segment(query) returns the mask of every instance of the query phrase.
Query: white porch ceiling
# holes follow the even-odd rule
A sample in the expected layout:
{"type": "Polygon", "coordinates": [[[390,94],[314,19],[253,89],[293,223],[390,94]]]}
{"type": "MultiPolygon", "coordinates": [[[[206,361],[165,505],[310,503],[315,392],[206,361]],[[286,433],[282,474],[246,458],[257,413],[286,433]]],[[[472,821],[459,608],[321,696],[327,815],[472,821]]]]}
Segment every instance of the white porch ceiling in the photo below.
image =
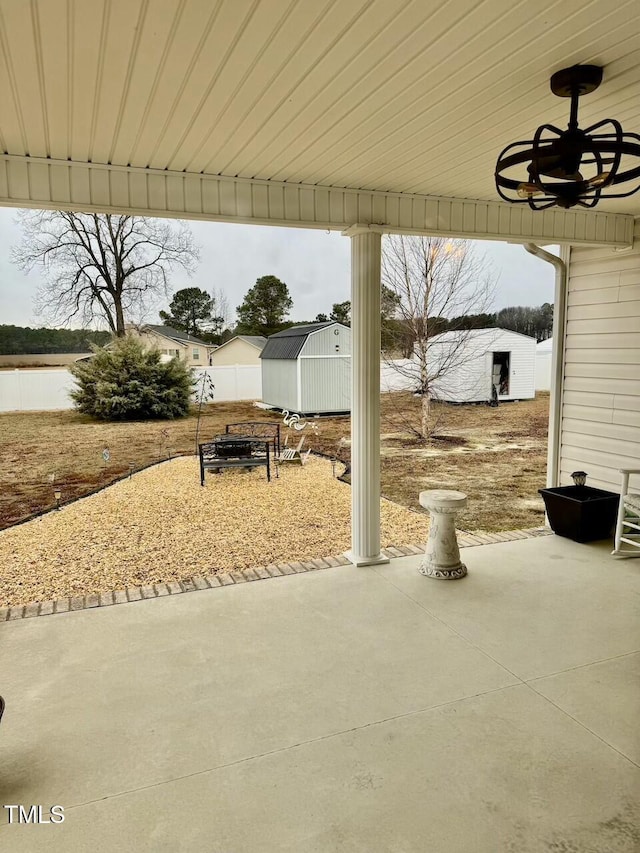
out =
{"type": "MultiPolygon", "coordinates": [[[[0,148],[16,158],[37,158],[299,184],[496,201],[493,172],[498,153],[507,142],[529,137],[540,122],[566,125],[569,103],[550,94],[549,77],[555,70],[578,62],[604,65],[604,81],[599,90],[581,100],[580,119],[583,125],[609,116],[619,119],[626,130],[640,131],[640,18],[637,0],[535,0],[448,0],[123,0],[0,0],[0,148]]],[[[640,212],[640,194],[630,198],[600,203],[598,211],[615,213],[640,212]]]]}

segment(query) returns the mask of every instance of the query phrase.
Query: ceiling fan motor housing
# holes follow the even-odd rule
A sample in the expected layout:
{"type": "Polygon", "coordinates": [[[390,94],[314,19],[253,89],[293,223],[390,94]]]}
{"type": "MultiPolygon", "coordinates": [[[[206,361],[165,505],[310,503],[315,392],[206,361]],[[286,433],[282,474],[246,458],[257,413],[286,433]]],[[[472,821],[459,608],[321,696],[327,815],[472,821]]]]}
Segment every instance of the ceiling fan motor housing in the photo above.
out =
{"type": "Polygon", "coordinates": [[[575,94],[581,96],[591,93],[599,87],[603,77],[603,68],[593,65],[576,65],[555,72],[550,79],[550,88],[554,95],[561,97],[571,97],[575,94]]]}

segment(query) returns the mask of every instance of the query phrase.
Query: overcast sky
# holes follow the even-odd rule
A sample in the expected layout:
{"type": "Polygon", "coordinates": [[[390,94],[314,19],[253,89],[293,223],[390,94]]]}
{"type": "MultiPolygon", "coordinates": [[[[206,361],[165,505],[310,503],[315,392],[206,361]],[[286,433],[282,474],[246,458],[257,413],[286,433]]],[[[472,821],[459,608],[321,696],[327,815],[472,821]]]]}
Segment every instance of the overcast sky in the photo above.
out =
{"type": "MultiPolygon", "coordinates": [[[[201,265],[192,279],[176,274],[172,281],[173,291],[189,286],[198,286],[210,292],[219,288],[226,294],[232,311],[241,303],[245,294],[261,275],[275,275],[287,284],[293,300],[292,320],[313,320],[319,312],[329,313],[333,303],[349,299],[350,240],[337,232],[193,221],[190,224],[196,241],[201,247],[201,265]]],[[[494,310],[513,304],[534,306],[553,301],[554,271],[550,265],[528,254],[522,246],[484,240],[477,245],[492,266],[496,281],[494,310]]],[[[10,263],[10,248],[20,240],[21,229],[15,222],[15,210],[0,207],[0,324],[39,326],[50,325],[35,313],[34,297],[41,280],[36,271],[27,276],[10,263]]],[[[159,322],[155,309],[145,319],[149,322],[159,322]]]]}

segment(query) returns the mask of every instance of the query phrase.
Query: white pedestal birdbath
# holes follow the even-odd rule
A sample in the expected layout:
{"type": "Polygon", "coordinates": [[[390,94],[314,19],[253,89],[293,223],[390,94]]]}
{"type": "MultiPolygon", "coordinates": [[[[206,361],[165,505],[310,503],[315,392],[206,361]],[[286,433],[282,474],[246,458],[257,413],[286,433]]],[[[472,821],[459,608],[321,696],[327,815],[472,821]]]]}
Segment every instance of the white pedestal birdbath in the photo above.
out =
{"type": "Polygon", "coordinates": [[[430,528],[424,556],[419,571],[426,576],[441,579],[456,579],[464,577],[467,573],[466,566],[461,562],[455,529],[455,517],[458,511],[466,506],[467,496],[463,492],[444,490],[431,490],[420,492],[419,503],[430,512],[430,528]]]}

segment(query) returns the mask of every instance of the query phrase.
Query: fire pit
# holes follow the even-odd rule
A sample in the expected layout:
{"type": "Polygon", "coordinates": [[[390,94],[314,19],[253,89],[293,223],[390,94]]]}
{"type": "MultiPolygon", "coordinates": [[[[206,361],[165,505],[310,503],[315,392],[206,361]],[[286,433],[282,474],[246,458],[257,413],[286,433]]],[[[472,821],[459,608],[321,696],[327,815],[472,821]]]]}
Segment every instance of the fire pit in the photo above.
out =
{"type": "Polygon", "coordinates": [[[216,436],[212,441],[199,444],[200,472],[201,486],[205,485],[205,471],[209,470],[219,474],[225,468],[236,467],[253,468],[262,465],[266,466],[267,472],[267,480],[270,481],[270,440],[261,437],[243,436],[216,436]]]}
{"type": "Polygon", "coordinates": [[[252,442],[247,440],[240,440],[234,437],[233,439],[224,438],[215,441],[215,451],[217,456],[225,458],[236,457],[247,457],[252,455],[252,442]]]}

